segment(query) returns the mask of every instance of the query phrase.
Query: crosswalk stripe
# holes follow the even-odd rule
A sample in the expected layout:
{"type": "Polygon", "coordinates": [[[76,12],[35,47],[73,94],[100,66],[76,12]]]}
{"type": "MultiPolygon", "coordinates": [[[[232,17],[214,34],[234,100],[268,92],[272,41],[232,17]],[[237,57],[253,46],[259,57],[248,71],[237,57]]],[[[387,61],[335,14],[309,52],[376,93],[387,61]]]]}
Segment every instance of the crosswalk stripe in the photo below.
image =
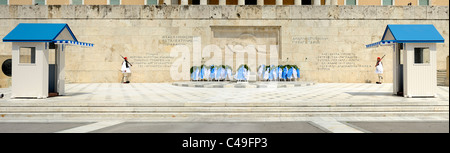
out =
{"type": "Polygon", "coordinates": [[[125,122],[123,121],[104,121],[102,122],[97,122],[95,123],[82,126],[69,129],[57,132],[55,133],[85,133],[93,131],[107,127],[119,124],[125,122]]]}
{"type": "Polygon", "coordinates": [[[317,126],[321,126],[320,127],[329,131],[333,133],[364,133],[364,132],[354,128],[342,123],[335,120],[325,120],[321,121],[313,121],[311,122],[317,126]]]}

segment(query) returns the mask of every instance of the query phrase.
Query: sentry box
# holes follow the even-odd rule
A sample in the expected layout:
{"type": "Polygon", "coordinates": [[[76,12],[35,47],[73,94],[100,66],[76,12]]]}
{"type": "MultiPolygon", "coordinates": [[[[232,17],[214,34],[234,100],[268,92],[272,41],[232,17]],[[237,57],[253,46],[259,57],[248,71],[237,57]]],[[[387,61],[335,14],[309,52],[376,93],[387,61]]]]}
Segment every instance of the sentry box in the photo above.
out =
{"type": "Polygon", "coordinates": [[[419,97],[436,97],[437,82],[436,63],[437,65],[436,56],[436,43],[444,43],[444,39],[433,25],[417,25],[413,24],[411,25],[387,25],[381,41],[367,45],[366,46],[367,48],[371,48],[380,46],[389,45],[393,46],[393,89],[393,93],[402,96],[410,98],[419,97]]]}
{"type": "Polygon", "coordinates": [[[20,23],[7,35],[3,38],[3,42],[12,42],[12,75],[11,98],[46,98],[50,95],[64,95],[65,79],[64,66],[65,68],[65,46],[70,45],[79,45],[85,47],[93,47],[94,44],[79,42],[67,24],[61,23],[20,23]]]}

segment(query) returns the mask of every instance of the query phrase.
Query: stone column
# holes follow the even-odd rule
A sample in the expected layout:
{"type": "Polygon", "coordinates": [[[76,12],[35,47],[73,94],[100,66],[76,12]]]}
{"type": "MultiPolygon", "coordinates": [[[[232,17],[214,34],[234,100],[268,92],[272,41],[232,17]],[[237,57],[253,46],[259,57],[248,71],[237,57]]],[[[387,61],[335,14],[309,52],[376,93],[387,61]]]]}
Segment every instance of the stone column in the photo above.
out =
{"type": "Polygon", "coordinates": [[[238,0],[238,5],[245,5],[245,0],[238,0]]]}
{"type": "Polygon", "coordinates": [[[264,5],[264,0],[257,0],[257,5],[264,5]]]}
{"type": "Polygon", "coordinates": [[[295,0],[294,3],[294,5],[302,5],[302,0],[295,0]]]}
{"type": "Polygon", "coordinates": [[[219,5],[226,5],[226,0],[219,0],[219,5]]]}
{"type": "Polygon", "coordinates": [[[167,5],[171,5],[171,0],[164,0],[163,3],[165,3],[167,5]]]}
{"type": "Polygon", "coordinates": [[[188,5],[188,0],[181,0],[181,4],[179,5],[188,5]]]}
{"type": "Polygon", "coordinates": [[[276,5],[283,5],[283,0],[276,0],[276,5]]]}
{"type": "Polygon", "coordinates": [[[63,50],[64,45],[57,45],[57,48],[55,52],[56,54],[56,61],[57,67],[55,68],[59,69],[57,71],[58,74],[56,75],[57,77],[57,91],[59,94],[60,95],[64,95],[65,93],[65,57],[65,53],[63,50]]]}
{"type": "Polygon", "coordinates": [[[333,5],[338,5],[338,0],[329,0],[331,1],[330,4],[333,5]]]}
{"type": "Polygon", "coordinates": [[[446,76],[444,84],[447,86],[449,86],[449,56],[447,56],[447,65],[446,63],[447,67],[446,72],[446,76]]]}
{"type": "Polygon", "coordinates": [[[321,5],[321,0],[314,0],[314,4],[312,5],[321,5]]]}
{"type": "Polygon", "coordinates": [[[200,5],[207,5],[207,0],[200,0],[200,5]]]}
{"type": "Polygon", "coordinates": [[[331,0],[325,0],[325,5],[331,5],[331,1],[330,3],[331,0]]]}

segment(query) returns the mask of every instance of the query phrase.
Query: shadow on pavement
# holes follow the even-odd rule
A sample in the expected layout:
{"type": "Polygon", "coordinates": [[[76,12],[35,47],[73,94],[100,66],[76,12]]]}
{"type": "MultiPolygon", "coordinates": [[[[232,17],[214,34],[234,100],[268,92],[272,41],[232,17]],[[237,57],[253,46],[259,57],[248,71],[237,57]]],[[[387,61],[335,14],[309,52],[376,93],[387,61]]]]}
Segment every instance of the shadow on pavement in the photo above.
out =
{"type": "Polygon", "coordinates": [[[393,96],[392,92],[345,92],[345,93],[355,96],[393,96]]]}
{"type": "Polygon", "coordinates": [[[62,96],[73,96],[88,95],[92,94],[94,93],[86,92],[76,92],[72,93],[66,93],[62,96]]]}

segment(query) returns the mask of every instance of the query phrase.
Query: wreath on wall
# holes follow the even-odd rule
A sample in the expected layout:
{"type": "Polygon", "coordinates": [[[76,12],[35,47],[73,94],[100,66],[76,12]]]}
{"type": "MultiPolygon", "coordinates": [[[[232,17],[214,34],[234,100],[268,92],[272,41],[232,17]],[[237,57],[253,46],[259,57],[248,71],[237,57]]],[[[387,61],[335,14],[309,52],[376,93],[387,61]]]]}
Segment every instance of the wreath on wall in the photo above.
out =
{"type": "Polygon", "coordinates": [[[247,65],[248,64],[243,64],[239,66],[238,69],[238,70],[243,67],[248,71],[251,71],[247,65]]]}

